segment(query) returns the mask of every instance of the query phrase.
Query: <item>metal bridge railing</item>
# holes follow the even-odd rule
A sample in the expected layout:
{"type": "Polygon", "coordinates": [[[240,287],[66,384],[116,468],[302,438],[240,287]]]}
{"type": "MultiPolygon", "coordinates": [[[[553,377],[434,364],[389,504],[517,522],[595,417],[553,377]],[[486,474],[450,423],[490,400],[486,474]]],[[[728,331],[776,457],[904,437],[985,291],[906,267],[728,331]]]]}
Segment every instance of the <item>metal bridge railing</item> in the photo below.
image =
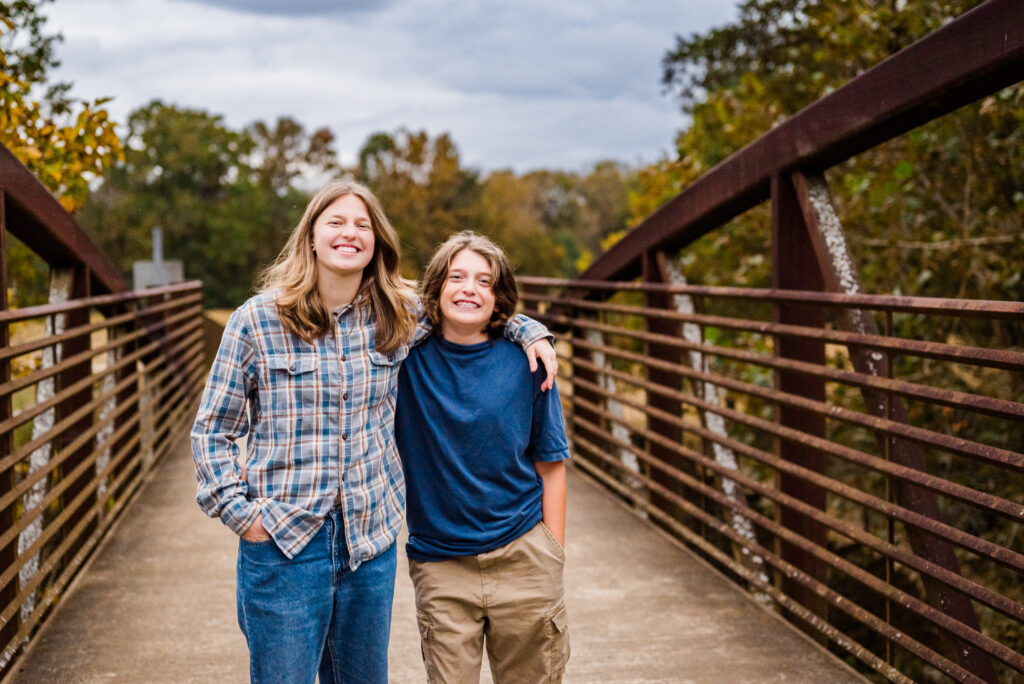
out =
{"type": "Polygon", "coordinates": [[[0,145],[0,678],[11,670],[12,663],[161,454],[183,439],[205,374],[201,283],[197,281],[131,293],[115,268],[47,190],[7,150],[0,145]],[[11,310],[8,300],[8,235],[16,237],[49,266],[49,304],[11,310]]]}
{"type": "Polygon", "coordinates": [[[1024,79],[1024,4],[1017,0],[988,0],[790,117],[701,176],[604,253],[575,282],[524,278],[525,300],[540,319],[568,332],[572,353],[572,425],[579,464],[749,587],[757,599],[774,607],[875,676],[899,682],[944,675],[956,681],[993,682],[1024,676],[1024,562],[1024,481],[1024,303],[867,296],[826,179],[827,170],[860,153],[1024,79]],[[770,289],[697,287],[687,282],[675,259],[697,240],[765,202],[771,203],[770,289]]]}
{"type": "Polygon", "coordinates": [[[0,365],[6,377],[0,387],[0,439],[7,447],[0,459],[0,472],[5,474],[0,494],[0,513],[5,521],[0,537],[5,562],[0,567],[0,591],[5,598],[0,610],[0,624],[7,626],[2,659],[9,660],[23,644],[159,458],[185,435],[205,371],[201,322],[201,284],[194,283],[0,312],[0,324],[14,343],[0,349],[0,365]]]}
{"type": "Polygon", "coordinates": [[[1024,304],[753,289],[520,278],[528,311],[564,334],[571,348],[571,377],[561,379],[572,408],[568,419],[576,463],[795,621],[893,681],[910,681],[895,665],[914,658],[960,681],[981,681],[977,674],[948,656],[948,646],[971,649],[1002,664],[998,671],[1024,673],[1021,632],[1024,627],[1024,557],[1018,531],[1024,516],[1024,304]],[[824,314],[824,326],[780,323],[780,309],[813,307],[824,314]],[[817,362],[784,357],[779,352],[788,340],[818,347],[817,362]],[[851,315],[872,319],[878,330],[866,333],[843,332],[840,320],[851,315]],[[961,601],[979,617],[974,621],[929,602],[924,586],[949,606],[961,601]],[[1016,347],[978,347],[961,343],[968,334],[975,338],[1016,342],[1016,347]],[[644,306],[644,297],[671,296],[666,308],[644,306]]]}

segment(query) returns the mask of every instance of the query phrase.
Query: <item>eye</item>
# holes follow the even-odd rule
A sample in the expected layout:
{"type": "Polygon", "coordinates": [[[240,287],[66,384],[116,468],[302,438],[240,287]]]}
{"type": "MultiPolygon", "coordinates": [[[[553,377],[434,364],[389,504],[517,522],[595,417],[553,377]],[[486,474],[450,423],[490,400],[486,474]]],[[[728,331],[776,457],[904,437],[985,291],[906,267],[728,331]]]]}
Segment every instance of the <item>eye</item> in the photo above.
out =
{"type": "Polygon", "coordinates": [[[371,230],[372,226],[368,223],[360,223],[357,227],[362,230],[371,230]]]}
{"type": "Polygon", "coordinates": [[[492,281],[488,278],[480,278],[478,282],[483,286],[489,287],[492,281]]]}

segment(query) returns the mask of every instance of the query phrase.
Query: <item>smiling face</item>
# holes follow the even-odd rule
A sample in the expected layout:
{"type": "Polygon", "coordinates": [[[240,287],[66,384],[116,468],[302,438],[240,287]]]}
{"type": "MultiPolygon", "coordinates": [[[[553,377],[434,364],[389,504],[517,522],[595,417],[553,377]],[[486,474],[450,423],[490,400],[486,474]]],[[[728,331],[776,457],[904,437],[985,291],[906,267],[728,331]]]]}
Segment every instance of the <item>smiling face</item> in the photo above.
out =
{"type": "Polygon", "coordinates": [[[362,199],[354,195],[342,195],[327,206],[314,222],[312,240],[320,279],[361,277],[363,270],[370,262],[374,254],[375,236],[367,208],[362,199]]]}
{"type": "Polygon", "coordinates": [[[491,264],[484,256],[464,248],[453,257],[439,299],[442,333],[447,340],[460,344],[472,344],[488,340],[486,328],[494,310],[495,299],[491,264]]]}

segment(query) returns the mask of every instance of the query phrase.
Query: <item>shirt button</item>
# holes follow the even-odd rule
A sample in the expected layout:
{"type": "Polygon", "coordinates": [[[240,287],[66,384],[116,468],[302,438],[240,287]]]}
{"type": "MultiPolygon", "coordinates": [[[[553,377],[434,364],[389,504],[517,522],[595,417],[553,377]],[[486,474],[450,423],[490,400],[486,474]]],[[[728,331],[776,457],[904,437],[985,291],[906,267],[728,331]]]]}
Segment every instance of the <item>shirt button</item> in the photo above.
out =
{"type": "Polygon", "coordinates": [[[294,371],[296,367],[294,363],[290,363],[289,368],[289,370],[294,371]]]}
{"type": "Polygon", "coordinates": [[[347,433],[343,433],[342,435],[342,439],[343,441],[347,441],[348,437],[348,435],[347,433]]]}
{"type": "Polygon", "coordinates": [[[341,361],[343,361],[343,362],[347,360],[347,357],[344,355],[341,356],[341,361]]]}
{"type": "Polygon", "coordinates": [[[348,393],[344,393],[343,396],[343,400],[347,400],[346,401],[350,398],[349,397],[348,393]]]}

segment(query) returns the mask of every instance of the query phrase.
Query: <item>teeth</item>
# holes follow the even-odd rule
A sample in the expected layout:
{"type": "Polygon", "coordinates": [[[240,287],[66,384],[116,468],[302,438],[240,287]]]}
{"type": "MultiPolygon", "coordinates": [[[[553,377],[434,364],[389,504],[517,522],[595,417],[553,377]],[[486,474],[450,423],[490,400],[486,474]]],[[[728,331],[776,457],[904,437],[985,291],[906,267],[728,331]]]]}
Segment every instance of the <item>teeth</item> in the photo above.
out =
{"type": "Polygon", "coordinates": [[[349,246],[341,246],[335,248],[336,250],[344,253],[353,254],[359,251],[355,247],[349,246]]]}
{"type": "Polygon", "coordinates": [[[455,303],[457,307],[464,308],[479,308],[479,305],[474,303],[465,301],[455,303]]]}

